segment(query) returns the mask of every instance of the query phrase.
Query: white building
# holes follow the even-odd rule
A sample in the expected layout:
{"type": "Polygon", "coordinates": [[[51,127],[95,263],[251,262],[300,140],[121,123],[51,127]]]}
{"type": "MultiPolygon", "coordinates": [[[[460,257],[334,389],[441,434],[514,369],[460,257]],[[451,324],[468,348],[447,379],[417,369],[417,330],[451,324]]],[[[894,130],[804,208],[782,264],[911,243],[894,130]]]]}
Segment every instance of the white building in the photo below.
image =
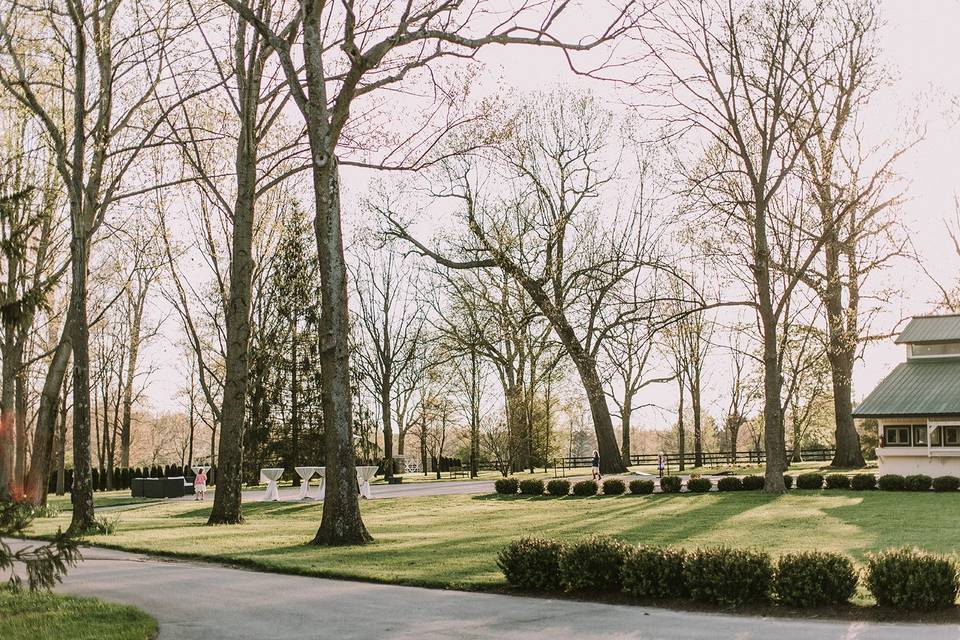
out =
{"type": "Polygon", "coordinates": [[[877,449],[880,474],[926,474],[933,477],[945,475],[960,476],[960,314],[913,317],[895,342],[906,346],[906,360],[884,378],[881,382],[852,413],[857,419],[874,418],[879,422],[880,445],[877,449]]]}

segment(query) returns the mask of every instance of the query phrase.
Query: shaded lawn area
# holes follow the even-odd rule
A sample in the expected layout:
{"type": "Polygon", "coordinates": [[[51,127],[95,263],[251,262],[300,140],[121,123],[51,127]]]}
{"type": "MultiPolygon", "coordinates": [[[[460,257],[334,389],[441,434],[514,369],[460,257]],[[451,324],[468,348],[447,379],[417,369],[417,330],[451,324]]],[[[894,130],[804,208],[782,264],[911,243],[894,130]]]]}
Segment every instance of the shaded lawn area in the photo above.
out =
{"type": "Polygon", "coordinates": [[[59,640],[67,638],[78,640],[145,640],[155,637],[158,625],[151,617],[133,607],[108,603],[90,598],[83,598],[47,593],[14,592],[6,588],[0,588],[0,638],[7,640],[59,640]]]}
{"type": "MultiPolygon", "coordinates": [[[[363,501],[363,517],[376,542],[362,547],[326,548],[307,545],[319,525],[323,503],[252,503],[244,506],[246,525],[206,527],[210,506],[183,501],[144,505],[122,511],[118,532],[110,536],[90,536],[89,543],[124,549],[227,561],[282,572],[424,586],[469,589],[497,589],[506,585],[496,565],[496,552],[509,541],[526,534],[572,540],[594,533],[614,535],[630,542],[691,547],[721,544],[765,549],[774,554],[798,550],[827,550],[846,553],[860,563],[865,553],[906,544],[937,552],[956,553],[955,523],[960,522],[960,494],[822,491],[797,491],[775,498],[756,492],[576,498],[540,498],[481,496],[439,496],[363,501]]],[[[45,535],[68,523],[68,511],[58,517],[34,520],[32,533],[45,535]]]]}

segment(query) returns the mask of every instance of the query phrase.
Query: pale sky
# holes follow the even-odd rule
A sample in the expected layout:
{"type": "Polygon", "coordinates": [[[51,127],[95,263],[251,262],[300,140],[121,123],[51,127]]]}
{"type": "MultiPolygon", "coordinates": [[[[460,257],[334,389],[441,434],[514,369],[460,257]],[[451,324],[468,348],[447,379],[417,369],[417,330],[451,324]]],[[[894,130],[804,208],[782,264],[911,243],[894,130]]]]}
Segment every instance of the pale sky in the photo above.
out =
{"type": "MultiPolygon", "coordinates": [[[[944,220],[954,215],[954,193],[960,193],[960,164],[957,160],[960,138],[960,0],[884,0],[881,11],[886,24],[881,35],[881,50],[895,81],[878,94],[864,120],[864,135],[873,141],[900,135],[907,120],[922,123],[927,135],[899,163],[895,169],[905,180],[907,201],[902,208],[902,221],[929,271],[946,283],[960,277],[960,263],[944,231],[944,220]]],[[[610,85],[573,79],[558,53],[531,49],[513,50],[501,48],[485,50],[480,59],[485,63],[484,84],[510,91],[550,90],[560,84],[587,86],[601,96],[609,96],[611,108],[618,109],[631,98],[610,85]]],[[[890,284],[903,290],[903,297],[891,300],[885,314],[877,320],[876,331],[892,331],[903,317],[930,312],[938,293],[917,265],[904,260],[874,284],[890,284]]],[[[145,356],[164,363],[151,382],[148,395],[154,407],[161,410],[177,409],[176,390],[183,384],[182,353],[171,341],[177,338],[178,328],[171,325],[145,356]]],[[[862,398],[905,354],[890,341],[869,347],[862,362],[856,367],[854,383],[855,399],[862,398]]],[[[669,407],[676,404],[675,386],[650,391],[642,401],[669,407]]],[[[344,174],[344,184],[353,202],[364,192],[365,181],[361,175],[344,174]]],[[[718,416],[726,401],[719,396],[706,399],[708,412],[718,416]]],[[[667,417],[648,412],[643,422],[667,424],[667,417]]],[[[727,364],[721,359],[714,375],[723,376],[727,364]]]]}

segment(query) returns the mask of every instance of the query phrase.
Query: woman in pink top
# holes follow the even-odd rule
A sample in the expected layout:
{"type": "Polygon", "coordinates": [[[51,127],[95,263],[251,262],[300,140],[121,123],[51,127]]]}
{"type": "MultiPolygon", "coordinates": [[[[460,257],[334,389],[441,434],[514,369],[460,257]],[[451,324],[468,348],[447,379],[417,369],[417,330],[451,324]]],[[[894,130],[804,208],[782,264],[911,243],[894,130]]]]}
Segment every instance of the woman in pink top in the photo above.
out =
{"type": "Polygon", "coordinates": [[[195,478],[194,486],[195,492],[195,500],[204,500],[204,495],[206,488],[206,483],[207,479],[205,471],[202,467],[195,478]]]}

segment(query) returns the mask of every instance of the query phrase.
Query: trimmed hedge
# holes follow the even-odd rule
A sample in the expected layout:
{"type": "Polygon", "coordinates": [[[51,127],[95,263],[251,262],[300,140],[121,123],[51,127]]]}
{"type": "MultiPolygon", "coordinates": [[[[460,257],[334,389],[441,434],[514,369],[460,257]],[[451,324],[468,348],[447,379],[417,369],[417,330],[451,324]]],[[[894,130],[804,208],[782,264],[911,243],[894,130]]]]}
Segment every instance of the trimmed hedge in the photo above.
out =
{"type": "Polygon", "coordinates": [[[629,549],[627,545],[619,540],[604,536],[593,536],[566,546],[560,555],[558,567],[560,582],[566,592],[607,592],[621,589],[621,569],[629,549]]]}
{"type": "Polygon", "coordinates": [[[687,555],[684,564],[684,579],[692,600],[728,606],[736,606],[749,603],[762,603],[769,599],[773,578],[773,567],[769,556],[763,552],[723,547],[699,549],[687,555]]]}
{"type": "Polygon", "coordinates": [[[584,480],[574,483],[572,490],[574,495],[583,497],[596,495],[598,490],[597,482],[593,480],[584,480]]]}
{"type": "Polygon", "coordinates": [[[783,555],[778,561],[773,580],[774,590],[779,600],[785,604],[796,607],[811,607],[840,604],[848,600],[855,592],[858,579],[857,573],[851,561],[843,555],[823,552],[805,552],[783,555]]]}
{"type": "Polygon", "coordinates": [[[567,480],[559,479],[554,479],[547,482],[546,489],[549,495],[554,496],[569,496],[571,483],[567,480]]]}
{"type": "Polygon", "coordinates": [[[765,482],[764,477],[756,475],[745,475],[742,480],[743,490],[763,490],[765,482]]]}
{"type": "Polygon", "coordinates": [[[929,491],[932,485],[932,479],[930,476],[923,474],[915,474],[913,475],[909,475],[904,478],[904,485],[906,490],[911,491],[929,491]]]}
{"type": "Polygon", "coordinates": [[[903,476],[898,474],[886,474],[878,478],[878,485],[881,490],[890,491],[901,491],[905,490],[905,480],[903,476]]]}
{"type": "Polygon", "coordinates": [[[828,474],[825,478],[825,485],[826,489],[849,489],[851,484],[849,477],[843,474],[828,474]]]}
{"type": "Polygon", "coordinates": [[[862,473],[856,474],[850,479],[850,489],[861,491],[866,490],[874,490],[877,485],[877,480],[875,475],[871,473],[862,473]]]}
{"type": "Polygon", "coordinates": [[[796,482],[797,489],[810,490],[818,490],[822,489],[824,481],[824,476],[819,473],[806,473],[798,475],[796,482]]]}
{"type": "Polygon", "coordinates": [[[544,492],[544,482],[539,479],[527,479],[519,482],[520,493],[525,495],[542,496],[544,492]]]}
{"type": "Polygon", "coordinates": [[[902,548],[867,555],[866,584],[880,606],[912,610],[930,610],[947,608],[954,606],[958,591],[957,567],[950,558],[924,552],[917,549],[902,548]]]}
{"type": "Polygon", "coordinates": [[[626,491],[626,486],[623,480],[616,478],[612,478],[603,481],[602,488],[603,486],[603,494],[612,496],[615,495],[623,495],[626,491]]]}
{"type": "Polygon", "coordinates": [[[517,479],[512,477],[508,478],[501,478],[496,480],[495,487],[496,493],[503,495],[515,495],[518,491],[519,483],[517,479]]]}
{"type": "Polygon", "coordinates": [[[687,483],[688,491],[692,492],[701,493],[710,491],[713,485],[712,481],[708,478],[690,478],[687,483]]]}
{"type": "Polygon", "coordinates": [[[932,483],[933,490],[937,492],[944,492],[957,491],[960,487],[960,477],[946,475],[948,476],[940,476],[934,479],[932,483]]]}
{"type": "Polygon", "coordinates": [[[539,538],[524,537],[509,544],[498,553],[497,564],[510,585],[518,588],[534,590],[556,590],[560,589],[559,576],[559,560],[565,545],[561,542],[539,538]]]}
{"type": "Polygon", "coordinates": [[[682,479],[677,476],[663,476],[660,480],[660,488],[663,493],[676,493],[680,492],[682,484],[682,479]]]}
{"type": "Polygon", "coordinates": [[[638,495],[645,495],[652,494],[656,485],[653,480],[643,480],[637,479],[631,481],[629,484],[629,490],[631,494],[638,495]]]}
{"type": "Polygon", "coordinates": [[[735,476],[730,476],[728,477],[724,477],[717,481],[717,485],[718,491],[724,492],[729,491],[740,491],[744,489],[741,479],[735,476]]]}
{"type": "Polygon", "coordinates": [[[686,553],[681,549],[665,548],[650,546],[642,546],[629,551],[624,560],[621,573],[623,591],[638,598],[681,598],[687,595],[683,569],[686,553]]]}

